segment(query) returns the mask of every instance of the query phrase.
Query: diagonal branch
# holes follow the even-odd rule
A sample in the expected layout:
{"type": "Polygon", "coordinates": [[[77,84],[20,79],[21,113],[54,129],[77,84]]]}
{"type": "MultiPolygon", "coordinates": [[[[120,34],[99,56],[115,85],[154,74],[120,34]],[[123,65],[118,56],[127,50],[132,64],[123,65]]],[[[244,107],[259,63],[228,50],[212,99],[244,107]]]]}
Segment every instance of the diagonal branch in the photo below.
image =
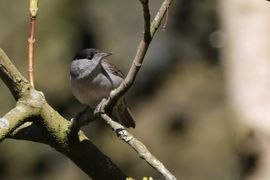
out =
{"type": "Polygon", "coordinates": [[[2,118],[0,120],[0,142],[5,138],[23,139],[38,142],[45,143],[56,149],[56,150],[70,158],[82,170],[90,177],[94,179],[125,179],[126,176],[119,167],[112,162],[109,157],[104,154],[86,137],[82,131],[75,134],[70,134],[70,123],[52,108],[46,101],[42,93],[34,89],[18,71],[3,51],[0,48],[0,76],[12,93],[17,101],[17,106],[8,113],[2,118]],[[25,122],[27,124],[21,124],[25,122]],[[42,137],[39,140],[38,137],[42,137]]]}
{"type": "Polygon", "coordinates": [[[142,4],[144,17],[144,35],[142,40],[140,41],[135,58],[134,57],[133,63],[124,81],[120,85],[120,86],[111,92],[109,98],[101,101],[96,110],[101,117],[111,126],[118,136],[122,140],[130,145],[139,155],[143,159],[167,179],[171,180],[175,180],[177,178],[172,174],[171,174],[161,162],[151,154],[144,144],[135,138],[120,124],[112,120],[105,112],[107,112],[114,106],[118,99],[126,93],[132,85],[139,71],[149,46],[154,35],[161,23],[161,21],[173,0],[165,0],[161,6],[151,25],[150,24],[150,13],[149,9],[148,0],[139,0],[142,4]]]}
{"type": "Polygon", "coordinates": [[[139,0],[142,4],[143,8],[144,20],[144,34],[143,38],[140,42],[135,56],[133,62],[127,75],[125,79],[120,85],[119,87],[112,91],[109,97],[105,103],[104,101],[104,109],[107,110],[114,106],[118,99],[122,96],[127,92],[134,82],[143,62],[145,55],[152,40],[157,30],[160,26],[161,22],[173,0],[164,0],[164,1],[161,6],[150,26],[150,15],[148,3],[148,0],[139,0]]]}
{"type": "MultiPolygon", "coordinates": [[[[32,88],[25,78],[21,75],[1,49],[0,50],[0,76],[11,91],[16,100],[20,99],[21,102],[29,107],[37,107],[36,103],[31,105],[32,101],[41,103],[41,106],[38,106],[38,119],[30,126],[38,125],[42,136],[48,144],[67,156],[81,168],[85,172],[94,179],[124,179],[126,176],[112,161],[95,147],[81,131],[77,133],[70,133],[70,123],[50,107],[45,100],[42,98],[41,93],[32,88]]],[[[132,65],[127,76],[122,84],[118,88],[111,92],[110,96],[108,99],[101,103],[99,112],[101,117],[107,121],[120,136],[123,140],[132,146],[138,153],[144,159],[167,179],[176,179],[146,148],[141,142],[136,139],[121,126],[117,123],[112,121],[106,114],[102,113],[113,106],[122,95],[130,88],[133,83],[140,68],[148,48],[153,37],[159,26],[162,19],[172,0],[164,0],[164,1],[156,16],[150,26],[150,14],[148,4],[148,0],[140,0],[143,6],[144,20],[144,35],[142,40],[140,41],[137,52],[132,65]]],[[[7,133],[3,133],[3,139],[9,135],[9,137],[17,138],[22,137],[25,133],[18,133],[27,130],[31,131],[26,127],[19,126],[20,129],[7,133]]],[[[21,124],[19,119],[26,119],[30,116],[24,115],[23,118],[15,118],[17,124],[11,128],[13,128],[21,124]]],[[[4,122],[4,127],[6,127],[4,122]]]]}
{"type": "MultiPolygon", "coordinates": [[[[149,46],[157,30],[160,26],[162,20],[168,10],[169,7],[173,0],[164,0],[164,1],[151,24],[150,21],[150,12],[148,2],[148,0],[138,0],[142,3],[144,19],[144,30],[143,37],[138,46],[137,51],[132,64],[128,73],[126,77],[122,83],[115,89],[111,92],[109,97],[105,101],[101,101],[97,107],[103,107],[106,113],[114,106],[118,99],[126,93],[132,85],[140,69],[145,56],[149,46]]],[[[87,124],[95,119],[93,116],[92,110],[88,110],[81,113],[76,117],[72,121],[70,129],[77,131],[83,126],[87,124]]],[[[95,112],[101,111],[103,109],[100,109],[95,112]]]]}
{"type": "Polygon", "coordinates": [[[29,82],[23,77],[17,69],[12,63],[2,49],[0,47],[0,77],[4,82],[11,92],[16,100],[18,100],[24,94],[26,90],[30,88],[29,82]]]}
{"type": "Polygon", "coordinates": [[[39,109],[30,107],[29,106],[22,103],[18,103],[16,107],[11,110],[4,116],[1,118],[0,116],[0,142],[2,141],[18,127],[22,124],[27,121],[28,118],[32,116],[37,115],[39,109]]]}
{"type": "Polygon", "coordinates": [[[45,104],[41,109],[40,113],[40,117],[32,117],[30,120],[34,122],[26,122],[20,126],[8,136],[8,138],[22,140],[26,140],[40,143],[47,144],[54,148],[61,153],[67,156],[71,160],[89,176],[94,179],[125,179],[127,176],[103,153],[86,137],[82,131],[80,131],[76,134],[69,134],[68,126],[69,122],[62,117],[47,104],[45,104]]]}
{"type": "Polygon", "coordinates": [[[103,113],[101,116],[112,128],[116,133],[118,137],[129,145],[137,152],[141,159],[142,158],[143,159],[156,170],[161,174],[168,180],[176,180],[176,177],[172,174],[170,172],[163,164],[163,163],[159,161],[156,157],[154,157],[144,144],[137,139],[130,133],[120,124],[112,120],[107,114],[103,113]]]}
{"type": "MultiPolygon", "coordinates": [[[[111,161],[109,157],[104,154],[85,136],[81,130],[76,136],[63,136],[61,137],[56,128],[48,126],[46,127],[54,129],[53,136],[57,136],[58,142],[60,143],[55,142],[55,137],[53,141],[51,135],[48,135],[48,131],[43,129],[45,128],[40,125],[41,119],[34,117],[31,119],[35,122],[27,122],[23,124],[14,131],[7,137],[11,139],[26,140],[46,144],[51,146],[61,153],[68,157],[80,168],[89,176],[94,179],[125,179],[127,176],[111,161]],[[64,141],[63,138],[68,138],[64,141]]],[[[52,112],[53,116],[50,120],[51,120],[55,127],[67,127],[66,124],[62,124],[61,119],[55,119],[58,113],[52,112]]],[[[48,112],[53,111],[50,107],[48,112]]],[[[61,130],[59,131],[66,132],[61,130]]]]}

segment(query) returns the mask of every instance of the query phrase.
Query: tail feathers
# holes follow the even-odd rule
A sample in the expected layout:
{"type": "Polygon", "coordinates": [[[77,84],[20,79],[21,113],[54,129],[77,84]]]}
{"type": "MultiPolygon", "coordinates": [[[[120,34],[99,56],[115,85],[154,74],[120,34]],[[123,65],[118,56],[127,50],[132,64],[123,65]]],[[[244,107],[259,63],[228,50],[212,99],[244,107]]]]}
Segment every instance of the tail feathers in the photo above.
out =
{"type": "Polygon", "coordinates": [[[120,123],[125,126],[125,127],[130,128],[130,127],[135,128],[136,125],[133,117],[129,109],[129,108],[126,107],[124,111],[120,112],[118,110],[118,115],[120,123]]]}
{"type": "Polygon", "coordinates": [[[133,127],[131,128],[135,128],[136,125],[133,117],[128,107],[127,106],[125,99],[120,99],[116,105],[115,107],[115,111],[117,116],[117,120],[123,125],[128,128],[133,127]]]}

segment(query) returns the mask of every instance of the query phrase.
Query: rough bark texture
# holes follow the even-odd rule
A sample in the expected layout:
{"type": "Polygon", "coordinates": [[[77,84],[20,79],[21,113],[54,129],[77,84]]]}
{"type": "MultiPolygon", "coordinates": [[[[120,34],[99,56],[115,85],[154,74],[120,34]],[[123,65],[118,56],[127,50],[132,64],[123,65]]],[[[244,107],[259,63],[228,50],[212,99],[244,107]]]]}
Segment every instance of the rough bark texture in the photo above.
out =
{"type": "Polygon", "coordinates": [[[68,157],[74,162],[88,175],[94,179],[125,179],[126,175],[105,155],[92,143],[89,140],[81,131],[75,134],[70,134],[70,125],[69,121],[65,119],[52,108],[47,103],[42,93],[35,90],[32,87],[18,71],[11,62],[2,50],[0,48],[0,76],[4,81],[17,100],[17,106],[5,115],[0,122],[0,137],[2,141],[6,137],[29,140],[47,144],[51,146],[68,157]],[[26,121],[32,121],[32,123],[19,126],[26,121]],[[8,125],[4,123],[8,121],[8,125]],[[43,137],[39,139],[35,137],[43,137]]]}
{"type": "MultiPolygon", "coordinates": [[[[127,177],[112,161],[90,142],[88,138],[79,129],[88,122],[84,119],[78,121],[68,121],[52,108],[46,101],[43,93],[36,90],[33,86],[32,62],[33,48],[33,33],[29,42],[32,47],[29,48],[30,60],[31,65],[29,69],[30,83],[21,75],[1,49],[0,50],[0,76],[12,93],[17,102],[17,106],[2,118],[0,118],[0,141],[7,137],[17,139],[24,139],[47,144],[68,157],[82,169],[86,174],[94,179],[124,179],[127,177]]],[[[130,88],[134,81],[143,61],[145,55],[152,39],[172,1],[173,0],[164,0],[164,1],[151,25],[150,22],[150,16],[148,0],[139,0],[142,4],[144,17],[144,36],[140,43],[132,65],[128,74],[125,80],[116,90],[112,91],[109,98],[100,103],[100,108],[97,108],[95,115],[98,115],[113,122],[106,113],[106,110],[112,108],[117,100],[130,88]]],[[[133,138],[128,140],[121,138],[136,150],[138,154],[167,179],[176,179],[166,168],[162,163],[153,156],[141,142],[128,133],[129,137],[133,138]]],[[[113,129],[117,132],[119,128],[113,129]]],[[[120,132],[127,132],[125,129],[120,132]]],[[[34,30],[29,32],[34,32],[34,30]]]]}

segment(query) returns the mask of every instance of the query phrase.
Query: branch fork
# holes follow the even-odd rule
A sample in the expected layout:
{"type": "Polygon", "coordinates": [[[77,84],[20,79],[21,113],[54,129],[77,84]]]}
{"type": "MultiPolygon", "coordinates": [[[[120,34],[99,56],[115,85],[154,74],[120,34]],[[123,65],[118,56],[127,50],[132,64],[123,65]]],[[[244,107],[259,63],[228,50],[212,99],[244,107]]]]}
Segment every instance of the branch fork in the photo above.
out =
{"type": "Polygon", "coordinates": [[[119,86],[119,87],[111,91],[109,96],[107,99],[103,99],[99,104],[95,110],[94,114],[99,116],[106,121],[107,124],[111,126],[111,127],[118,137],[132,147],[139,155],[143,159],[167,179],[172,180],[176,180],[176,177],[172,174],[166,168],[158,159],[153,156],[143,143],[138,140],[130,133],[126,130],[124,126],[112,120],[110,116],[107,114],[108,110],[112,109],[116,103],[118,99],[126,93],[132,85],[134,81],[141,66],[148,48],[155,33],[161,23],[161,21],[165,14],[168,10],[168,8],[172,2],[172,0],[165,0],[161,6],[157,14],[152,23],[150,23],[150,13],[149,9],[148,0],[139,0],[142,4],[143,8],[144,22],[144,30],[143,37],[139,44],[139,46],[131,67],[128,74],[124,80],[119,86]]]}
{"type": "Polygon", "coordinates": [[[152,23],[150,23],[150,13],[148,4],[148,0],[139,0],[142,4],[144,17],[144,30],[143,37],[139,44],[136,55],[127,76],[120,86],[112,91],[107,99],[103,99],[93,113],[93,109],[90,108],[86,109],[87,116],[81,115],[70,121],[68,121],[59,114],[47,103],[43,94],[34,89],[33,68],[33,48],[35,40],[34,36],[35,26],[35,21],[37,13],[37,4],[38,0],[30,0],[30,33],[28,41],[29,43],[29,79],[30,83],[21,75],[2,50],[0,48],[0,76],[12,93],[17,102],[16,107],[11,110],[4,116],[0,118],[0,142],[6,138],[23,139],[48,144],[71,159],[75,163],[86,173],[94,179],[125,179],[127,176],[106,156],[93,145],[80,129],[80,127],[98,118],[104,119],[106,123],[110,125],[120,139],[121,139],[129,145],[138,153],[139,157],[143,159],[168,180],[176,180],[175,176],[169,172],[166,168],[158,159],[153,156],[143,143],[138,140],[131,134],[120,124],[112,120],[110,116],[107,114],[108,110],[112,109],[118,99],[126,93],[132,85],[142,64],[144,58],[151,41],[156,31],[160,25],[162,19],[173,0],[164,0],[164,1],[152,23]],[[103,173],[98,172],[102,169],[103,173]]]}
{"type": "Polygon", "coordinates": [[[64,118],[47,103],[42,92],[35,90],[30,84],[19,72],[11,62],[5,53],[0,48],[0,77],[5,83],[12,93],[17,102],[15,107],[2,117],[0,117],[0,142],[7,138],[26,140],[47,144],[54,148],[58,151],[65,155],[70,159],[90,177],[94,179],[125,179],[127,176],[122,171],[87,138],[82,131],[75,133],[70,136],[69,121],[64,118]]]}

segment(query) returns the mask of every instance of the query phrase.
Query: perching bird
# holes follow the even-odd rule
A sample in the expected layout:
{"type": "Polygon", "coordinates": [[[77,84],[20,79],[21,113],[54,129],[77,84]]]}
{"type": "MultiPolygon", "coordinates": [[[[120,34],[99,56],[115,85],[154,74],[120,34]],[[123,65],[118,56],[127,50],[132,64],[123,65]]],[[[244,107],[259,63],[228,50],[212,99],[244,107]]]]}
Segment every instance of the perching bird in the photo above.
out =
{"type": "MultiPolygon", "coordinates": [[[[102,52],[92,48],[82,50],[76,54],[71,64],[70,69],[70,80],[71,90],[73,94],[80,103],[91,106],[92,107],[96,107],[101,100],[109,96],[110,91],[116,88],[120,85],[123,80],[123,75],[120,70],[117,69],[117,67],[110,63],[104,58],[111,55],[113,53],[102,52]]],[[[135,122],[127,106],[126,99],[123,97],[118,100],[113,110],[113,114],[117,117],[116,121],[127,127],[131,127],[135,128],[135,122]]]]}

